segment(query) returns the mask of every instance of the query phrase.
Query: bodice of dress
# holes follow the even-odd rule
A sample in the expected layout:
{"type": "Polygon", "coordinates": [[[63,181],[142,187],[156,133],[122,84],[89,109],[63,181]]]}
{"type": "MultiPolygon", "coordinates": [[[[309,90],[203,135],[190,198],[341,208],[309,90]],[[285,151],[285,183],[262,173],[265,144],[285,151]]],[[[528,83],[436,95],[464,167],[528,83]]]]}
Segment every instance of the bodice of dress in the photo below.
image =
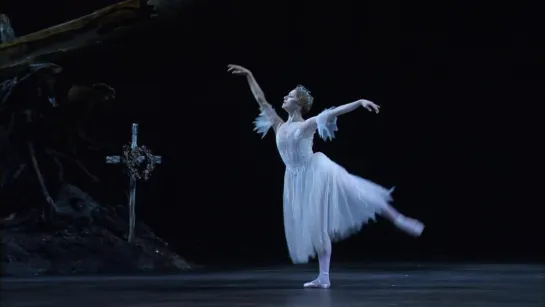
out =
{"type": "Polygon", "coordinates": [[[295,171],[302,169],[309,160],[313,154],[313,143],[314,131],[304,131],[301,128],[302,122],[294,122],[290,123],[286,122],[279,127],[276,136],[276,142],[279,153],[288,170],[295,171]]]}
{"type": "Polygon", "coordinates": [[[288,170],[293,171],[302,170],[313,155],[313,140],[316,130],[324,140],[332,140],[335,136],[335,131],[337,131],[337,118],[328,115],[331,109],[325,110],[315,117],[316,125],[316,129],[304,128],[304,122],[283,122],[277,115],[275,111],[271,106],[266,108],[262,108],[261,113],[254,122],[255,130],[264,137],[273,126],[277,125],[276,142],[279,153],[288,170]]]}

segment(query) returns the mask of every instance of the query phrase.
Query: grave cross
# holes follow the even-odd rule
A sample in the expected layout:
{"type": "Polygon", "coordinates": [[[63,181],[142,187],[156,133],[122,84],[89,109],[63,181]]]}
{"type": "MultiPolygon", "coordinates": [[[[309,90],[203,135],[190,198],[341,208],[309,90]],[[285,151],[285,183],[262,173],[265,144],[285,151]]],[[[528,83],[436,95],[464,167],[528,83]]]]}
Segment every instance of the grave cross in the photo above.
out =
{"type": "Polygon", "coordinates": [[[126,148],[123,156],[106,156],[106,164],[124,164],[128,169],[130,178],[129,201],[129,210],[130,214],[129,219],[129,229],[128,242],[132,242],[134,238],[135,218],[135,204],[136,182],[140,178],[148,179],[150,174],[153,169],[155,164],[160,164],[162,159],[161,156],[152,155],[145,146],[138,147],[137,144],[138,124],[134,123],[132,125],[132,140],[130,144],[130,148],[126,148]]]}

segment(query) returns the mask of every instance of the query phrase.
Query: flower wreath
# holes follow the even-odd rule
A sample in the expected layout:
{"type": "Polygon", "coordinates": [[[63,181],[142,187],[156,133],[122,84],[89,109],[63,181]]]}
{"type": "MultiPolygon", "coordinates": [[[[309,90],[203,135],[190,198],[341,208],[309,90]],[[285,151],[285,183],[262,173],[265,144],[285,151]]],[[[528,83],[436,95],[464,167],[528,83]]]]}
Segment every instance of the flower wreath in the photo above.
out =
{"type": "Polygon", "coordinates": [[[150,178],[151,174],[155,167],[153,156],[150,150],[144,146],[139,146],[133,149],[130,145],[123,145],[123,161],[128,171],[131,178],[148,180],[150,178]]]}

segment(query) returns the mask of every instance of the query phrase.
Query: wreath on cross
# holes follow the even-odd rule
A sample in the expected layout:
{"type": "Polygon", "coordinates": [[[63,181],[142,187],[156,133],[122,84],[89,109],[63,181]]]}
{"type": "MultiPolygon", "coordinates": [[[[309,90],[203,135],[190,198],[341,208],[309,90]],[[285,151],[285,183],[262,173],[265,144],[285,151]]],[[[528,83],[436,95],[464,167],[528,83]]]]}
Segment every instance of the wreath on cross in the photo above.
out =
{"type": "Polygon", "coordinates": [[[127,169],[131,178],[148,180],[150,178],[151,174],[155,167],[155,163],[151,151],[147,147],[143,146],[138,146],[132,149],[130,145],[123,145],[123,162],[127,169]]]}

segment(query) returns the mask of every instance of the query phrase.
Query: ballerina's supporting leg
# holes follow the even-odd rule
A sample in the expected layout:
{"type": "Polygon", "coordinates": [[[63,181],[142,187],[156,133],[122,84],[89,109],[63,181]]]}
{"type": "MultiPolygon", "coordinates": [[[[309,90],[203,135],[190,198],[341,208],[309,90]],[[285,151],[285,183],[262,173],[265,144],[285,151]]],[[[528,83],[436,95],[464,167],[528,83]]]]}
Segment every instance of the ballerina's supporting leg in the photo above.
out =
{"type": "Polygon", "coordinates": [[[325,245],[324,250],[318,253],[319,268],[320,272],[319,273],[318,278],[310,282],[305,283],[304,286],[306,288],[330,288],[330,283],[329,274],[330,262],[332,251],[331,241],[328,238],[328,242],[325,245]]]}
{"type": "Polygon", "coordinates": [[[383,211],[379,214],[394,224],[396,227],[410,235],[416,237],[420,236],[425,226],[419,221],[415,219],[407,217],[400,213],[394,208],[389,205],[383,209],[383,211]]]}

